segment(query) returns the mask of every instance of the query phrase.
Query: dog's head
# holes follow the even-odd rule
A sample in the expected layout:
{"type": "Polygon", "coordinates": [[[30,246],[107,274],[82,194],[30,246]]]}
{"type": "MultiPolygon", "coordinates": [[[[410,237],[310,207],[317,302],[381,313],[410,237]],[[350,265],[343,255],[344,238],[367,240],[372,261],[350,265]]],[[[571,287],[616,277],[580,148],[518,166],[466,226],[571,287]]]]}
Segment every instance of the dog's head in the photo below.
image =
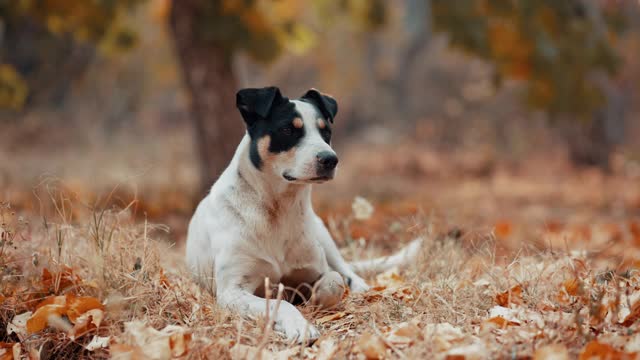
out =
{"type": "Polygon", "coordinates": [[[295,183],[318,183],[333,179],[338,158],[331,146],[331,125],[337,112],[337,104],[334,99],[313,89],[309,90],[300,99],[292,100],[282,96],[279,89],[274,87],[242,89],[237,93],[236,104],[246,124],[251,141],[249,155],[252,164],[261,171],[272,174],[285,181],[295,183]]]}

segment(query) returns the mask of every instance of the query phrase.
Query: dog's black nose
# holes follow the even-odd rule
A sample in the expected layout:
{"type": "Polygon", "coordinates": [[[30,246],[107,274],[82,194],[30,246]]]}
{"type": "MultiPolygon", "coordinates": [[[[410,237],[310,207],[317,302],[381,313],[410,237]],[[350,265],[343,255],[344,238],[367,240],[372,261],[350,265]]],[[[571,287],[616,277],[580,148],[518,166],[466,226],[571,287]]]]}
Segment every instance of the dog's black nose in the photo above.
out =
{"type": "Polygon", "coordinates": [[[329,171],[335,169],[336,165],[337,165],[339,160],[335,153],[328,151],[322,151],[316,155],[317,160],[319,165],[320,165],[321,169],[329,171]]]}

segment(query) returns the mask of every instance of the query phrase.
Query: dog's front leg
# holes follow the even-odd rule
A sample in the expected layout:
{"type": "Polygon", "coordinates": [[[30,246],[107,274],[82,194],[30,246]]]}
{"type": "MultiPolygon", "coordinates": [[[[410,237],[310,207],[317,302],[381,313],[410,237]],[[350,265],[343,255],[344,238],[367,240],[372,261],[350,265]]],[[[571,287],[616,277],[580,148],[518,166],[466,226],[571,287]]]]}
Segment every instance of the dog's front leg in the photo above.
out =
{"type": "Polygon", "coordinates": [[[257,286],[264,278],[254,273],[250,274],[243,272],[241,268],[231,269],[229,266],[223,267],[216,271],[217,295],[217,302],[222,306],[236,311],[243,315],[262,316],[266,316],[266,308],[269,307],[269,316],[275,316],[275,329],[283,333],[291,341],[301,342],[305,340],[310,341],[316,340],[320,335],[317,329],[307,321],[294,305],[282,299],[277,307],[277,300],[268,300],[254,295],[251,289],[255,290],[257,286]],[[251,279],[253,284],[242,283],[242,279],[251,279]]]}
{"type": "Polygon", "coordinates": [[[323,222],[318,216],[315,216],[315,235],[325,252],[328,265],[334,270],[346,278],[347,283],[353,292],[362,292],[366,291],[370,288],[365,281],[360,276],[356,274],[348,263],[344,260],[330,234],[323,222]]]}
{"type": "Polygon", "coordinates": [[[316,340],[320,335],[317,329],[307,321],[297,309],[291,304],[282,299],[276,314],[276,300],[268,300],[259,297],[239,288],[233,289],[224,289],[219,292],[218,299],[218,303],[222,306],[238,311],[241,315],[265,316],[267,303],[268,302],[270,316],[275,316],[275,329],[283,333],[288,340],[298,342],[316,340]]]}

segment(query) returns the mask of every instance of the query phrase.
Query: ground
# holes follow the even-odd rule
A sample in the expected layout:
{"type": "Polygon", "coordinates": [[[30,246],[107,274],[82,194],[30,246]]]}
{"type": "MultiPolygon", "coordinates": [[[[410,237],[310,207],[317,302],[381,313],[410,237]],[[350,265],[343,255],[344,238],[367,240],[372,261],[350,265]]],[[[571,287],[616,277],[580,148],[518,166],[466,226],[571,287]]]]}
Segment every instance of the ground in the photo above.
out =
{"type": "Polygon", "coordinates": [[[119,188],[91,192],[88,187],[49,178],[21,189],[16,180],[4,191],[0,213],[0,271],[0,358],[124,358],[128,359],[209,358],[289,358],[447,358],[451,359],[500,358],[635,358],[640,349],[640,183],[637,165],[625,164],[608,175],[596,170],[575,170],[553,157],[530,158],[525,166],[495,160],[480,153],[440,155],[415,143],[378,149],[376,161],[368,161],[371,153],[361,146],[344,150],[338,179],[316,189],[314,203],[348,260],[388,254],[417,236],[425,238],[418,260],[405,268],[367,276],[373,290],[363,294],[348,294],[337,308],[325,312],[306,307],[300,309],[323,333],[313,346],[291,345],[269,327],[269,319],[247,319],[217,307],[211,291],[194,283],[185,271],[182,251],[189,196],[168,188],[144,199],[119,188]]]}

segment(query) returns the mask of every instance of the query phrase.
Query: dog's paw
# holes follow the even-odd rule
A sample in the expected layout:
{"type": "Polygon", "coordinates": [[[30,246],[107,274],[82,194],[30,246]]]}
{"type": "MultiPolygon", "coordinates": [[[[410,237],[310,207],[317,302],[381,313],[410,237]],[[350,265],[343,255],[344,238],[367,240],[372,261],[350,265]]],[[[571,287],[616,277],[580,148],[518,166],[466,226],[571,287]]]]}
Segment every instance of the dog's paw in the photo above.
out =
{"type": "Polygon", "coordinates": [[[300,344],[304,342],[311,344],[315,342],[320,337],[320,333],[315,326],[311,325],[307,320],[297,320],[276,322],[276,330],[284,334],[288,341],[300,344]]]}
{"type": "Polygon", "coordinates": [[[360,293],[368,291],[370,289],[369,285],[365,282],[365,280],[357,276],[353,276],[355,277],[351,277],[350,288],[351,292],[356,293],[360,293]]]}

